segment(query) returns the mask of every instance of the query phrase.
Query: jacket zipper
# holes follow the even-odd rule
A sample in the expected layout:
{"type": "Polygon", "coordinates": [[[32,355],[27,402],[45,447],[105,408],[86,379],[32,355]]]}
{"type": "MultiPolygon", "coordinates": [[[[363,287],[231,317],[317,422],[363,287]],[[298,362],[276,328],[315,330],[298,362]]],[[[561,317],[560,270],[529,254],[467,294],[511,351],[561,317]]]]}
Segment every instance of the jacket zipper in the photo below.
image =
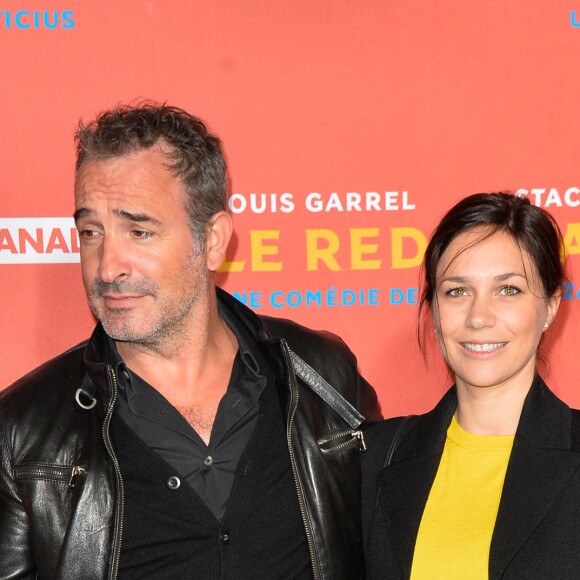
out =
{"type": "Polygon", "coordinates": [[[41,466],[29,466],[16,468],[15,473],[15,478],[19,479],[32,478],[46,478],[58,481],[67,481],[70,488],[74,488],[76,477],[86,472],[85,467],[79,465],[71,467],[41,466]]]}
{"type": "Polygon", "coordinates": [[[318,442],[319,447],[322,453],[327,453],[340,451],[349,448],[358,443],[360,451],[363,452],[367,450],[362,431],[349,429],[347,430],[341,431],[324,437],[319,439],[318,442]],[[321,447],[327,443],[331,443],[339,439],[342,439],[350,435],[351,438],[330,448],[321,447]]]}
{"type": "Polygon", "coordinates": [[[118,383],[117,378],[113,369],[109,367],[109,370],[113,385],[113,395],[109,404],[102,428],[102,435],[105,447],[114,465],[117,477],[119,488],[119,508],[117,512],[117,528],[116,537],[114,538],[115,544],[113,548],[113,566],[110,577],[112,579],[116,579],[118,575],[123,528],[124,512],[124,486],[119,464],[111,444],[109,433],[109,428],[113,410],[118,394],[118,383]]]}
{"type": "Polygon", "coordinates": [[[320,580],[320,576],[316,560],[313,541],[313,534],[306,514],[305,501],[298,471],[296,465],[292,440],[292,429],[299,399],[298,387],[296,377],[296,371],[286,342],[283,339],[282,342],[290,368],[291,390],[291,403],[288,414],[287,433],[287,439],[292,470],[298,499],[299,507],[304,525],[308,547],[310,554],[313,577],[314,580],[320,580]]]}

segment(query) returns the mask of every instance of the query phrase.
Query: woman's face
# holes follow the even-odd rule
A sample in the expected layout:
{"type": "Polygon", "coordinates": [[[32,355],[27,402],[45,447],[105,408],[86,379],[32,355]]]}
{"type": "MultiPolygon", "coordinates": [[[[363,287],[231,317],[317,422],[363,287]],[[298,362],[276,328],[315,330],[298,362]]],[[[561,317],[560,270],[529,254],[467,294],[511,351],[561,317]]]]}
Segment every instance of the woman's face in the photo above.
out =
{"type": "Polygon", "coordinates": [[[535,266],[526,252],[522,250],[510,236],[503,232],[497,232],[478,242],[485,230],[473,229],[458,235],[444,252],[436,270],[436,288],[432,309],[440,346],[448,364],[454,373],[457,386],[461,389],[490,389],[503,388],[529,390],[535,371],[536,351],[543,332],[555,316],[559,303],[559,295],[550,299],[543,298],[544,291],[535,266]]]}

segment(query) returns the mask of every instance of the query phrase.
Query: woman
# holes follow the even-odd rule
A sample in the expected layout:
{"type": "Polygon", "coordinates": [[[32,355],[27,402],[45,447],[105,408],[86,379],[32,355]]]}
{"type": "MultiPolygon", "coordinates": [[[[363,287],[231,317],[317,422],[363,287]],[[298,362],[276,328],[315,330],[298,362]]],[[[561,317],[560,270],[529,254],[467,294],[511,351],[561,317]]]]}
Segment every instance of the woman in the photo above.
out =
{"type": "Polygon", "coordinates": [[[369,451],[364,456],[365,522],[368,577],[417,580],[538,579],[580,578],[580,412],[570,409],[550,391],[536,370],[539,343],[557,314],[564,271],[561,255],[562,239],[558,227],[549,214],[523,198],[504,193],[475,194],[454,205],[437,227],[425,253],[420,313],[427,314],[455,383],[434,409],[426,415],[388,420],[371,427],[365,435],[369,451]]]}

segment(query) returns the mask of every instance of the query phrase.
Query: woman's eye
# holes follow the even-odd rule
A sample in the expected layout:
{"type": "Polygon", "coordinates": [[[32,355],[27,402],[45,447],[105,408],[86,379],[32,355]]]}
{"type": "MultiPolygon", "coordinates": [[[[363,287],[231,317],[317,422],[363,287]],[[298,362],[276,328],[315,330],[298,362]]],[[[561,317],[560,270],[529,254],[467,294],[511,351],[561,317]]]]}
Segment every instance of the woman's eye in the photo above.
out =
{"type": "Polygon", "coordinates": [[[447,291],[446,294],[452,297],[461,297],[466,295],[467,293],[465,289],[466,288],[458,287],[457,288],[453,288],[447,291]]]}
{"type": "Polygon", "coordinates": [[[515,286],[503,286],[505,287],[501,288],[500,293],[501,294],[508,296],[514,296],[520,293],[521,291],[520,289],[515,286]]]}

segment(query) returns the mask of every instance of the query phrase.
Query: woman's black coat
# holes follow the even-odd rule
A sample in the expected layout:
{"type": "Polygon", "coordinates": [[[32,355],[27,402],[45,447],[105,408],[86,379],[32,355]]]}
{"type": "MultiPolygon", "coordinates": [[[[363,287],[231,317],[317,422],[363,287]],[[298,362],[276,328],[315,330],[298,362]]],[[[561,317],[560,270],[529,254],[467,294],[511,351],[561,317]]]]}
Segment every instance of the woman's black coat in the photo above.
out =
{"type": "MultiPolygon", "coordinates": [[[[490,549],[489,579],[537,580],[580,578],[580,411],[572,410],[549,390],[541,378],[537,375],[526,398],[510,457],[490,549]]],[[[368,579],[405,579],[410,577],[414,547],[423,511],[443,452],[447,429],[457,405],[456,391],[453,387],[430,413],[408,419],[389,466],[383,467],[388,449],[403,418],[387,420],[370,427],[365,434],[368,450],[363,456],[363,511],[368,579]]]]}

